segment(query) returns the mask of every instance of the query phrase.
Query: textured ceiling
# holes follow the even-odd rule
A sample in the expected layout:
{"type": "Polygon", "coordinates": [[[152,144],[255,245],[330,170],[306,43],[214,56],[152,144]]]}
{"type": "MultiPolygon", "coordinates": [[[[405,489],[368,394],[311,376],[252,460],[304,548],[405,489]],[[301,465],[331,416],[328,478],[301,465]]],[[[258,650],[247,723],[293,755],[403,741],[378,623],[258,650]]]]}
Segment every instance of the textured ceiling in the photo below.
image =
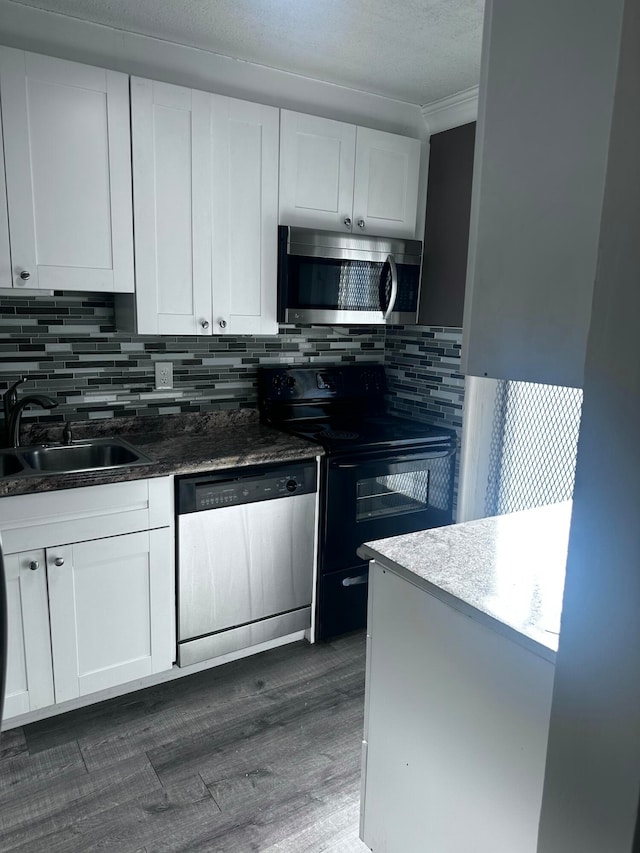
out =
{"type": "Polygon", "coordinates": [[[483,0],[16,0],[22,4],[56,12],[145,35],[168,40],[290,72],[422,105],[476,85],[479,77],[483,0]]]}

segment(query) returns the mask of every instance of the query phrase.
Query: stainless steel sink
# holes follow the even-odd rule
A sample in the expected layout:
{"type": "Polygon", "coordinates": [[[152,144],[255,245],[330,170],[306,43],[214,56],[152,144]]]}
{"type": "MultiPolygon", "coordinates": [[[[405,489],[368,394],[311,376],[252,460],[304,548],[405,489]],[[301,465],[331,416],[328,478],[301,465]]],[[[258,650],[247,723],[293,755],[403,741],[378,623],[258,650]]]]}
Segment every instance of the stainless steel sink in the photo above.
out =
{"type": "Polygon", "coordinates": [[[18,456],[12,451],[0,451],[0,477],[6,477],[17,474],[23,471],[24,467],[18,456]]]}
{"type": "Polygon", "coordinates": [[[95,470],[104,470],[113,468],[153,464],[153,460],[123,440],[116,438],[106,438],[74,442],[69,445],[57,445],[19,448],[9,451],[0,451],[0,476],[59,473],[78,473],[95,470]]]}

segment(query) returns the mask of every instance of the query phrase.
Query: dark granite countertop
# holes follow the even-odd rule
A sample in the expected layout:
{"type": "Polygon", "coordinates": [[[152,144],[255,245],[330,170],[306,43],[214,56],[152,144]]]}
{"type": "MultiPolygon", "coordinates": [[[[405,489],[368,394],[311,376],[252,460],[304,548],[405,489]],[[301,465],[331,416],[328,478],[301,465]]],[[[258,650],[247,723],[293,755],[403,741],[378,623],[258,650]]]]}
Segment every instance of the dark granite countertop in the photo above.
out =
{"type": "Polygon", "coordinates": [[[478,620],[548,660],[554,663],[558,646],[566,561],[571,515],[571,501],[510,514],[457,524],[366,543],[357,550],[362,558],[371,559],[458,610],[478,620]]]}
{"type": "MultiPolygon", "coordinates": [[[[0,479],[0,496],[7,496],[80,487],[177,474],[189,474],[256,464],[313,458],[323,453],[321,446],[260,424],[257,410],[237,410],[156,417],[119,418],[71,423],[74,441],[90,438],[116,437],[124,439],[153,460],[153,464],[71,474],[23,474],[0,479]]],[[[36,445],[60,441],[62,425],[48,426],[35,424],[25,428],[22,445],[36,445]]]]}

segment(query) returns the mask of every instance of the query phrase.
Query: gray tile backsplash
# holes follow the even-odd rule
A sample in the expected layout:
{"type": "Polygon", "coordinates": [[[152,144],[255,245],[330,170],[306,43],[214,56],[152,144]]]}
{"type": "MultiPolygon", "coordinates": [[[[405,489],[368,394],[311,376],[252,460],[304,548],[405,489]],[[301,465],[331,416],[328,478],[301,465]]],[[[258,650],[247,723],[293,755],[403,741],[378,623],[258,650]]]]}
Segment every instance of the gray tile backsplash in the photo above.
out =
{"type": "Polygon", "coordinates": [[[389,384],[389,408],[396,413],[461,429],[464,382],[460,369],[461,330],[432,327],[307,327],[282,325],[278,337],[215,337],[137,336],[118,333],[114,326],[114,298],[107,294],[66,294],[50,297],[0,296],[0,393],[21,374],[29,377],[29,390],[50,393],[61,402],[54,412],[28,411],[25,417],[39,420],[88,419],[128,415],[152,415],[256,407],[256,372],[259,365],[286,363],[385,362],[389,384]],[[157,360],[173,362],[174,390],[158,392],[154,390],[154,365],[157,360]]]}
{"type": "MultiPolygon", "coordinates": [[[[389,410],[401,416],[410,417],[430,423],[439,423],[454,429],[460,440],[462,427],[462,412],[464,397],[464,378],[460,371],[460,357],[462,330],[458,328],[407,326],[394,326],[386,328],[385,351],[385,366],[389,386],[388,403],[389,410]]],[[[458,452],[456,463],[454,486],[454,521],[456,512],[459,480],[460,456],[458,452]]]]}
{"type": "Polygon", "coordinates": [[[0,393],[21,375],[29,376],[29,390],[47,393],[59,400],[60,406],[50,413],[29,409],[24,417],[38,420],[89,419],[128,415],[151,415],[255,407],[257,366],[285,363],[378,362],[384,361],[384,329],[380,327],[352,328],[281,326],[278,337],[220,337],[134,336],[117,332],[114,325],[114,299],[110,294],[65,294],[52,297],[0,296],[0,393]],[[154,365],[157,360],[173,362],[174,389],[160,392],[154,390],[154,365]]]}
{"type": "Polygon", "coordinates": [[[460,371],[460,357],[462,330],[457,328],[413,326],[393,326],[386,329],[385,352],[384,360],[389,386],[388,404],[390,409],[400,415],[410,416],[427,422],[438,423],[455,428],[459,434],[462,424],[462,410],[464,395],[464,378],[460,371]]]}

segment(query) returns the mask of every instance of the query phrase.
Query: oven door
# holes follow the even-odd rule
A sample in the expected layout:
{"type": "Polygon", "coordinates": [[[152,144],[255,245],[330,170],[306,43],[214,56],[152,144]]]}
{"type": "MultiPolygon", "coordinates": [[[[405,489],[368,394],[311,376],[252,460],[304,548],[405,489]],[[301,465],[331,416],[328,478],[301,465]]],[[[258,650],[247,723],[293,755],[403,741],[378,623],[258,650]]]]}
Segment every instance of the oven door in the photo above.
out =
{"type": "Polygon", "coordinates": [[[320,564],[322,573],[340,571],[362,562],[355,552],[365,542],[452,523],[452,509],[455,449],[447,443],[447,447],[440,450],[409,451],[398,453],[380,452],[363,457],[335,458],[328,461],[325,486],[325,512],[320,564]]]}

